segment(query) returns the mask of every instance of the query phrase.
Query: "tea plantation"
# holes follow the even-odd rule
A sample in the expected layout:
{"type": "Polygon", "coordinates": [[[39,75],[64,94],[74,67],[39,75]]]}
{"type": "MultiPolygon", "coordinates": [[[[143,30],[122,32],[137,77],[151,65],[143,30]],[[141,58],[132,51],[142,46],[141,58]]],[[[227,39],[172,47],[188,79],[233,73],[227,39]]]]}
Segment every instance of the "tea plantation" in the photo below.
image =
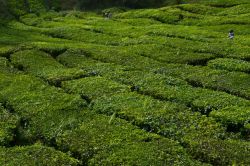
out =
{"type": "Polygon", "coordinates": [[[250,165],[250,0],[217,0],[168,6],[155,9],[128,9],[110,8],[105,11],[112,11],[112,17],[103,17],[101,12],[59,11],[50,11],[40,10],[42,3],[31,3],[32,11],[28,12],[18,6],[18,1],[10,0],[9,5],[16,6],[9,10],[12,16],[5,15],[0,21],[0,165],[7,166],[29,166],[38,165],[47,166],[62,165],[66,166],[97,165],[165,166],[172,165],[190,166],[201,165],[250,165]],[[234,30],[235,36],[232,40],[228,38],[229,30],[234,30]]]}

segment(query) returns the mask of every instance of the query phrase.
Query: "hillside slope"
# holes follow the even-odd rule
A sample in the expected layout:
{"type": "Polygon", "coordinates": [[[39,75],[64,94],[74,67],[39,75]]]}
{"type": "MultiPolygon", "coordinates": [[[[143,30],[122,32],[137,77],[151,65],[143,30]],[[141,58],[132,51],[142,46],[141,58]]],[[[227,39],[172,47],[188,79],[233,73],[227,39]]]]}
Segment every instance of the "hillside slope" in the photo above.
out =
{"type": "Polygon", "coordinates": [[[114,7],[137,8],[147,8],[158,7],[166,5],[183,4],[187,4],[198,3],[212,6],[223,7],[228,7],[240,4],[244,4],[249,3],[248,0],[237,0],[239,1],[233,0],[156,0],[139,0],[135,1],[127,0],[120,0],[116,1],[108,0],[103,0],[101,1],[95,0],[90,1],[88,0],[35,0],[0,0],[0,10],[5,12],[1,12],[0,15],[6,14],[6,11],[9,11],[12,15],[18,16],[29,13],[38,13],[42,11],[49,10],[70,10],[74,9],[81,10],[86,10],[101,9],[110,7],[114,7]]]}
{"type": "MultiPolygon", "coordinates": [[[[54,165],[58,163],[62,165],[188,165],[250,165],[250,19],[250,1],[218,1],[168,6],[156,9],[122,10],[112,9],[112,17],[105,17],[94,12],[66,11],[57,12],[52,11],[37,13],[21,14],[19,20],[11,20],[0,28],[0,165],[38,165],[54,165]],[[229,40],[228,35],[229,30],[234,30],[235,37],[229,40]]],[[[40,8],[41,4],[37,3],[34,9],[40,8]]]]}

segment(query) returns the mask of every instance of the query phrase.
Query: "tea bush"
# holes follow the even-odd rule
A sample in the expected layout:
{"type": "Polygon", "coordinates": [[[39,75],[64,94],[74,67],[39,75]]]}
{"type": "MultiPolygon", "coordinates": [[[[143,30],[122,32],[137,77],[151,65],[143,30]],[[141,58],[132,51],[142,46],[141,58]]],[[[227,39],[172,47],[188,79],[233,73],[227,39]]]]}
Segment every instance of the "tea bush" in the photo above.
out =
{"type": "Polygon", "coordinates": [[[15,147],[8,148],[2,147],[0,147],[0,164],[3,165],[25,165],[29,166],[34,165],[48,166],[61,165],[68,165],[77,166],[80,162],[76,159],[73,158],[66,154],[54,149],[54,148],[44,146],[39,144],[35,144],[35,145],[15,147]]]}
{"type": "MultiPolygon", "coordinates": [[[[27,3],[9,0],[10,12],[15,14],[17,20],[0,19],[0,102],[4,108],[0,107],[0,136],[0,156],[0,165],[35,165],[226,165],[250,165],[249,137],[250,133],[249,114],[249,75],[248,64],[250,57],[249,0],[214,0],[190,1],[186,0],[184,4],[154,9],[127,10],[123,12],[112,9],[106,9],[114,12],[112,18],[106,18],[99,13],[84,11],[45,11],[53,7],[60,8],[58,1],[53,1],[50,7],[39,0],[31,0],[27,3]],[[236,36],[231,40],[227,38],[229,30],[234,30],[236,36]],[[39,142],[45,145],[32,145],[39,142]]],[[[69,8],[73,5],[73,1],[68,1],[69,8]]]]}
{"type": "Polygon", "coordinates": [[[216,139],[195,137],[191,136],[192,138],[188,137],[191,139],[185,138],[189,143],[188,143],[190,147],[188,151],[190,153],[201,160],[201,161],[205,161],[218,165],[230,165],[234,164],[238,165],[248,165],[249,161],[248,153],[249,151],[250,145],[248,141],[235,140],[231,139],[222,140],[216,139]]]}
{"type": "MultiPolygon", "coordinates": [[[[236,131],[240,129],[238,128],[243,128],[243,130],[248,130],[248,134],[249,133],[249,129],[246,127],[249,125],[250,121],[250,111],[249,107],[229,107],[216,111],[212,111],[210,114],[211,117],[213,117],[219,121],[223,124],[227,126],[228,126],[228,130],[232,130],[232,131],[236,130],[236,131]]],[[[245,132],[247,131],[242,131],[245,132]]]]}
{"type": "Polygon", "coordinates": [[[230,8],[224,10],[217,14],[220,15],[235,15],[246,14],[250,12],[249,8],[250,6],[250,4],[241,4],[234,6],[230,8]]]}
{"type": "Polygon", "coordinates": [[[191,13],[206,15],[218,15],[216,14],[222,11],[222,9],[211,6],[209,6],[202,4],[182,4],[184,5],[179,5],[178,8],[183,9],[181,10],[187,11],[191,13]]]}
{"type": "Polygon", "coordinates": [[[7,59],[3,57],[0,57],[0,71],[3,72],[5,71],[8,72],[10,71],[10,65],[7,59]]]}
{"type": "Polygon", "coordinates": [[[66,68],[62,65],[59,63],[49,55],[43,52],[35,50],[25,50],[27,51],[22,51],[15,53],[11,55],[11,60],[14,66],[15,66],[21,70],[26,71],[34,75],[42,78],[47,80],[52,83],[56,84],[61,81],[70,79],[83,77],[83,76],[87,74],[85,72],[78,69],[70,68],[66,68]]]}
{"type": "Polygon", "coordinates": [[[236,72],[228,72],[213,70],[215,71],[208,71],[205,73],[201,73],[190,74],[187,78],[186,80],[190,81],[188,82],[193,82],[198,85],[199,84],[206,88],[206,87],[227,92],[234,95],[242,97],[248,99],[250,99],[250,88],[249,90],[250,82],[250,78],[248,74],[236,72]]]}
{"type": "Polygon", "coordinates": [[[93,165],[105,164],[112,165],[129,164],[144,165],[155,164],[153,165],[176,163],[174,164],[197,165],[202,164],[192,159],[185,153],[185,150],[176,142],[169,139],[163,138],[157,135],[146,132],[137,128],[123,120],[113,117],[112,118],[102,115],[89,114],[84,115],[83,121],[78,129],[65,131],[64,134],[57,138],[57,145],[64,150],[69,150],[79,157],[82,160],[84,164],[93,165]]]}
{"type": "Polygon", "coordinates": [[[89,54],[89,53],[84,50],[75,50],[69,49],[64,53],[58,56],[57,59],[60,63],[68,67],[72,68],[77,67],[75,68],[79,68],[89,73],[95,73],[98,75],[103,75],[106,73],[115,72],[120,70],[124,70],[125,68],[124,66],[115,64],[114,63],[104,62],[99,61],[91,58],[89,54]]]}
{"type": "Polygon", "coordinates": [[[66,81],[62,82],[62,88],[65,89],[68,93],[72,93],[79,94],[84,97],[86,97],[91,100],[92,100],[104,95],[104,96],[108,96],[113,94],[125,92],[129,92],[130,90],[130,88],[128,86],[122,85],[104,78],[100,77],[85,77],[87,78],[79,79],[80,80],[66,81]]]}
{"type": "Polygon", "coordinates": [[[249,73],[250,71],[250,63],[246,61],[234,59],[220,58],[217,59],[209,61],[208,66],[212,68],[217,69],[233,71],[237,71],[249,73]]]}
{"type": "Polygon", "coordinates": [[[201,67],[197,66],[193,67],[191,66],[177,65],[169,65],[164,68],[161,69],[161,72],[166,74],[164,75],[169,75],[181,78],[187,81],[194,86],[198,86],[212,89],[217,90],[224,91],[228,93],[248,99],[249,97],[249,78],[248,74],[237,72],[231,72],[223,70],[215,70],[205,67],[201,67]]]}
{"type": "MultiPolygon", "coordinates": [[[[193,109],[201,112],[207,114],[213,109],[218,109],[226,107],[232,105],[240,105],[244,106],[249,105],[248,101],[225,93],[202,89],[203,88],[194,88],[189,85],[183,80],[172,77],[166,77],[161,75],[149,74],[145,74],[145,72],[137,71],[129,71],[117,70],[112,72],[112,70],[105,70],[105,72],[97,72],[102,75],[111,79],[130,86],[135,86],[139,87],[138,91],[144,94],[147,94],[159,98],[181,103],[191,107],[193,109]]],[[[100,71],[94,67],[93,63],[98,64],[98,61],[94,61],[90,59],[83,55],[79,56],[69,54],[60,56],[60,60],[64,57],[63,62],[72,67],[79,65],[86,69],[86,60],[88,60],[87,63],[91,62],[91,69],[94,71],[100,71]]],[[[79,94],[84,93],[85,87],[83,86],[76,92],[79,94]]],[[[73,86],[69,86],[68,85],[69,89],[74,89],[73,86]]],[[[99,81],[96,83],[101,85],[99,81]]]]}
{"type": "Polygon", "coordinates": [[[239,154],[245,153],[248,151],[249,143],[238,141],[228,144],[228,141],[223,141],[223,139],[224,132],[220,125],[215,123],[213,119],[207,118],[197,113],[188,112],[184,109],[180,111],[178,107],[171,107],[171,104],[163,103],[160,109],[155,109],[157,102],[152,99],[133,94],[119,94],[111,97],[103,97],[95,101],[93,107],[95,111],[110,115],[116,114],[120,117],[122,117],[147,130],[155,132],[169,138],[173,138],[181,142],[194,157],[208,163],[216,163],[220,165],[228,164],[233,162],[240,163],[249,163],[248,157],[244,158],[239,154]],[[218,147],[225,150],[219,151],[218,147]],[[246,144],[247,148],[246,150],[244,144],[246,144]],[[195,136],[195,141],[192,140],[195,136]]]}
{"type": "Polygon", "coordinates": [[[75,96],[67,94],[56,88],[49,86],[40,80],[30,76],[20,75],[4,76],[4,74],[1,80],[0,101],[6,103],[6,107],[14,110],[17,115],[22,119],[23,123],[21,127],[22,131],[20,137],[24,137],[28,142],[32,142],[37,139],[43,139],[48,142],[63,130],[63,128],[69,128],[74,125],[77,121],[77,115],[82,108],[86,107],[86,102],[76,95],[75,96]]]}
{"type": "Polygon", "coordinates": [[[145,56],[164,63],[178,63],[185,64],[198,65],[202,65],[206,64],[207,61],[216,57],[215,55],[207,53],[202,53],[188,52],[188,53],[185,51],[180,49],[176,49],[171,47],[165,46],[160,46],[153,44],[148,45],[144,44],[146,45],[141,45],[131,46],[127,48],[132,50],[139,55],[145,56]]]}
{"type": "MultiPolygon", "coordinates": [[[[208,111],[213,108],[216,109],[223,108],[227,106],[238,105],[244,106],[250,104],[248,100],[244,99],[222,92],[218,92],[206,89],[193,87],[183,80],[177,78],[173,76],[169,76],[168,74],[164,75],[149,73],[138,71],[123,71],[125,72],[107,73],[105,76],[109,78],[118,82],[132,86],[138,86],[141,93],[150,95],[158,98],[182,103],[188,106],[191,106],[194,110],[198,110],[202,112],[206,110],[208,111]]],[[[174,73],[173,68],[167,71],[168,72],[174,73]]],[[[179,67],[177,71],[181,71],[179,67]]]]}
{"type": "Polygon", "coordinates": [[[10,142],[14,140],[15,132],[15,131],[19,124],[19,117],[15,115],[14,115],[2,107],[0,103],[0,105],[0,138],[0,145],[2,146],[6,145],[8,146],[10,142]]]}

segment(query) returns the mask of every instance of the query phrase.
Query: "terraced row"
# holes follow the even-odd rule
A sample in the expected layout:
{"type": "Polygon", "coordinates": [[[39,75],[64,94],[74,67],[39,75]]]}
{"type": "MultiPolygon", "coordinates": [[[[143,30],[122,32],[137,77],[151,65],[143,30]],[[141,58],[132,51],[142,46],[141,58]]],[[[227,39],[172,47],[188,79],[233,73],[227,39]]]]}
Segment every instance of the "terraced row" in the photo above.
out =
{"type": "Polygon", "coordinates": [[[81,52],[77,51],[72,54],[78,54],[90,57],[99,61],[113,63],[121,65],[129,66],[131,68],[140,70],[148,72],[150,70],[167,76],[171,76],[179,78],[185,80],[194,86],[198,86],[210,89],[222,91],[238,96],[248,99],[250,94],[249,89],[250,83],[248,74],[236,72],[230,72],[221,70],[217,70],[211,69],[207,67],[198,67],[200,66],[195,67],[187,65],[169,64],[164,64],[141,56],[137,56],[133,54],[128,54],[123,50],[117,50],[117,49],[95,47],[96,50],[101,50],[101,52],[94,51],[94,48],[86,48],[81,52]]]}
{"type": "Polygon", "coordinates": [[[112,19],[103,19],[98,14],[74,11],[68,12],[52,12],[26,15],[20,18],[20,22],[14,21],[0,27],[0,112],[1,116],[0,139],[0,156],[0,166],[9,163],[14,165],[39,162],[45,165],[98,165],[231,165],[249,165],[250,137],[250,95],[249,64],[250,42],[248,26],[249,22],[249,6],[247,0],[227,2],[225,8],[225,2],[208,5],[195,5],[187,4],[156,9],[133,10],[114,14],[112,19]],[[228,29],[234,29],[236,33],[235,39],[231,42],[226,39],[228,29]]]}
{"type": "MultiPolygon", "coordinates": [[[[98,72],[90,65],[95,60],[90,60],[90,64],[87,63],[88,61],[86,57],[79,55],[75,58],[75,55],[67,52],[58,57],[59,61],[64,62],[69,65],[78,64],[74,67],[82,67],[82,70],[89,71],[88,66],[92,67],[94,75],[100,74],[107,78],[99,77],[88,77],[76,80],[68,81],[62,81],[61,86],[67,92],[73,94],[77,94],[88,100],[92,103],[91,109],[98,113],[111,116],[110,122],[116,116],[125,119],[146,130],[152,132],[157,133],[171,139],[177,140],[186,147],[188,152],[197,159],[209,163],[227,164],[237,160],[237,163],[244,162],[249,163],[241,158],[238,154],[244,154],[246,149],[242,148],[248,146],[246,142],[238,140],[227,140],[223,141],[228,135],[221,126],[212,119],[206,117],[188,110],[185,105],[181,105],[167,102],[161,102],[150,97],[143,96],[135,93],[130,93],[130,88],[134,85],[140,88],[136,91],[147,94],[160,93],[164,94],[167,100],[175,101],[188,105],[196,103],[199,107],[199,102],[203,104],[200,111],[205,110],[206,105],[208,98],[212,99],[215,101],[214,108],[218,109],[231,105],[240,105],[241,102],[243,106],[250,105],[248,101],[224,93],[192,88],[184,81],[171,77],[163,77],[160,75],[147,73],[146,75],[139,71],[122,71],[122,68],[116,67],[115,71],[110,71],[112,66],[107,65],[107,68],[98,72]],[[208,151],[202,148],[203,144],[207,144],[212,150],[208,151]],[[186,89],[193,93],[187,98],[182,94],[189,94],[184,90],[186,89]],[[222,94],[226,96],[223,100],[214,100],[215,96],[222,98],[222,94]],[[221,151],[217,148],[220,145],[226,151],[221,151]],[[199,135],[199,139],[193,142],[193,138],[199,135]],[[194,96],[195,90],[200,97],[194,96]],[[222,102],[225,106],[215,105],[222,102]],[[129,86],[122,85],[117,82],[129,85],[129,86]],[[62,61],[66,59],[70,59],[70,61],[62,61]],[[117,81],[113,83],[110,79],[117,81]],[[168,94],[172,94],[171,99],[168,94]],[[157,86],[153,86],[154,82],[157,86]],[[175,91],[176,96],[173,95],[175,91]],[[234,150],[238,148],[237,152],[234,150]],[[239,145],[242,149],[238,147],[239,145]]],[[[25,61],[13,61],[13,63],[27,66],[25,61]]],[[[33,54],[33,64],[36,64],[36,56],[41,56],[38,51],[38,54],[33,54]]],[[[32,67],[26,69],[29,73],[39,77],[37,74],[32,72],[32,67]]],[[[21,59],[23,58],[18,53],[11,56],[13,60],[16,55],[21,59]]],[[[103,63],[99,64],[95,62],[98,70],[103,63]]],[[[69,138],[73,142],[78,142],[73,138],[69,138]]],[[[49,59],[43,63],[50,63],[49,59]]],[[[80,137],[77,133],[81,133],[78,129],[76,134],[80,137]]],[[[81,149],[76,148],[76,153],[81,149]]],[[[69,150],[74,147],[68,146],[69,150]]],[[[213,102],[207,102],[210,104],[213,102]]]]}
{"type": "MultiPolygon", "coordinates": [[[[7,136],[0,143],[8,146],[10,142],[25,144],[33,144],[37,142],[47,145],[53,146],[65,153],[44,146],[39,144],[27,146],[9,148],[5,147],[0,149],[1,158],[0,163],[5,164],[9,162],[15,164],[37,163],[47,165],[61,164],[64,165],[75,165],[80,164],[96,165],[102,163],[109,165],[129,164],[146,165],[150,163],[157,165],[168,164],[202,165],[202,163],[194,160],[187,153],[178,142],[143,131],[123,120],[113,117],[91,113],[86,107],[86,102],[77,95],[70,95],[57,88],[50,86],[38,78],[20,73],[0,72],[0,103],[5,103],[5,107],[13,111],[13,118],[6,121],[1,121],[1,128],[7,136]],[[78,160],[74,159],[67,154],[64,154],[68,151],[73,154],[78,160]],[[15,116],[19,117],[19,123],[16,124],[15,116]]],[[[9,68],[3,64],[0,71],[8,71],[9,68]]]]}
{"type": "MultiPolygon", "coordinates": [[[[70,67],[77,67],[82,69],[88,72],[93,72],[98,75],[100,75],[115,81],[129,86],[133,88],[140,93],[149,95],[159,99],[162,99],[180,103],[192,108],[192,110],[195,110],[205,114],[209,114],[213,109],[215,113],[219,109],[232,106],[238,106],[249,107],[249,101],[223,92],[214,91],[208,90],[201,88],[195,88],[191,86],[186,82],[182,80],[172,76],[165,76],[160,74],[156,74],[149,72],[128,69],[128,67],[121,66],[117,65],[115,68],[114,64],[98,62],[78,53],[76,54],[69,51],[56,58],[63,64],[70,67]]],[[[242,116],[244,122],[240,125],[248,124],[249,116],[248,110],[242,116]]],[[[90,88],[92,93],[94,90],[90,86],[86,86],[85,90],[86,92],[87,90],[86,88],[90,88]]],[[[229,126],[230,122],[231,121],[227,121],[226,125],[229,126]]],[[[166,71],[173,73],[170,68],[166,71]]],[[[229,116],[231,120],[233,121],[233,117],[229,116]]],[[[100,89],[100,93],[104,91],[100,89]]],[[[73,85],[70,86],[74,87],[73,85]]],[[[84,88],[83,86],[80,87],[84,88]]]]}

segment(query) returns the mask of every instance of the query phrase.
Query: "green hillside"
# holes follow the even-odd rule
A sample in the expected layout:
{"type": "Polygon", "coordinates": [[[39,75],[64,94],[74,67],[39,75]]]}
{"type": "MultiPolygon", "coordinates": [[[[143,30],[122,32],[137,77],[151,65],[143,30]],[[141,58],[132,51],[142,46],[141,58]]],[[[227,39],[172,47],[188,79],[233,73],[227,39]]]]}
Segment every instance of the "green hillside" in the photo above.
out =
{"type": "Polygon", "coordinates": [[[52,1],[48,6],[42,1],[37,0],[31,1],[28,4],[13,0],[8,1],[0,0],[3,4],[0,8],[1,13],[0,32],[0,166],[29,165],[66,165],[136,165],[140,166],[179,165],[183,166],[206,165],[250,165],[250,18],[250,0],[223,0],[183,1],[178,5],[170,5],[159,8],[132,9],[112,7],[99,12],[72,10],[62,10],[62,1],[52,1]],[[228,34],[230,30],[234,30],[235,38],[229,39],[228,34]],[[111,11],[112,17],[102,16],[111,11]]]}

